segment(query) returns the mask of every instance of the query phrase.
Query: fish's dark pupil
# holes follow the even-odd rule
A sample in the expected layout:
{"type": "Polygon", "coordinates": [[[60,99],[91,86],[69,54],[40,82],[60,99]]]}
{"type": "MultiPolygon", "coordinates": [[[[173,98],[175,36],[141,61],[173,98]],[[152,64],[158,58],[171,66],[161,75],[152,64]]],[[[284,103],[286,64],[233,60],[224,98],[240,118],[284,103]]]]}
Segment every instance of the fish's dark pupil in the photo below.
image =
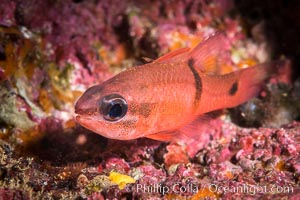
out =
{"type": "Polygon", "coordinates": [[[126,101],[121,95],[117,94],[111,94],[102,98],[99,103],[99,111],[105,120],[112,122],[118,121],[126,115],[128,108],[127,102],[126,101]]]}
{"type": "Polygon", "coordinates": [[[116,104],[114,105],[113,105],[109,111],[109,113],[108,113],[111,118],[116,118],[121,116],[122,114],[122,108],[120,104],[116,104]]]}

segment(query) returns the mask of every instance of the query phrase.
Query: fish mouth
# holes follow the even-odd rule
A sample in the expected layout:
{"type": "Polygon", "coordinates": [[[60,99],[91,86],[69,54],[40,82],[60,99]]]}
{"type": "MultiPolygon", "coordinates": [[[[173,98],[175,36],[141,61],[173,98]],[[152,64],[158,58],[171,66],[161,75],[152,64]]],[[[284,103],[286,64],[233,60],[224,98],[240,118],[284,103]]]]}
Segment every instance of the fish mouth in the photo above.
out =
{"type": "Polygon", "coordinates": [[[93,118],[83,116],[79,114],[75,114],[75,120],[79,123],[84,126],[84,124],[88,123],[93,120],[91,119],[93,118]]]}
{"type": "Polygon", "coordinates": [[[91,131],[96,132],[94,129],[93,124],[92,125],[93,120],[92,118],[83,116],[79,114],[76,114],[75,117],[75,121],[83,127],[91,131]]]}
{"type": "Polygon", "coordinates": [[[86,109],[82,109],[82,104],[83,104],[81,100],[81,98],[79,98],[75,104],[75,115],[77,116],[83,114],[84,114],[86,109]]]}
{"type": "Polygon", "coordinates": [[[75,120],[79,122],[80,122],[80,117],[82,117],[78,114],[75,114],[75,120]]]}
{"type": "Polygon", "coordinates": [[[96,130],[99,130],[97,129],[98,125],[97,124],[97,120],[96,122],[93,118],[79,115],[78,113],[76,116],[75,114],[75,120],[83,127],[89,130],[90,131],[95,132],[93,133],[98,134],[104,137],[112,139],[117,139],[109,136],[111,135],[109,135],[105,134],[96,130]]]}

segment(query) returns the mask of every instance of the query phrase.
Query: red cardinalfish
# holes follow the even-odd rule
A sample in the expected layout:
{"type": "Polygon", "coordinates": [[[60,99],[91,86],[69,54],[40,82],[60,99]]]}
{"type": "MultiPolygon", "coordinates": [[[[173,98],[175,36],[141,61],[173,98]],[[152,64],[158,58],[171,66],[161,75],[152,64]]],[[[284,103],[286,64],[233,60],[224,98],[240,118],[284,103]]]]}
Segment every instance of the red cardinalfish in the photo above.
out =
{"type": "Polygon", "coordinates": [[[101,84],[91,87],[80,97],[75,106],[76,119],[80,124],[88,129],[108,138],[122,140],[129,140],[142,137],[150,138],[163,141],[172,141],[180,139],[183,134],[191,138],[198,134],[191,129],[184,129],[189,131],[180,131],[191,124],[198,118],[205,113],[219,109],[234,107],[242,103],[255,96],[260,90],[263,83],[268,77],[270,66],[264,64],[251,67],[227,74],[221,75],[217,73],[218,64],[218,60],[225,46],[227,45],[225,36],[221,34],[216,34],[203,42],[193,49],[183,48],[167,54],[150,63],[140,66],[133,67],[120,73],[101,84]]]}

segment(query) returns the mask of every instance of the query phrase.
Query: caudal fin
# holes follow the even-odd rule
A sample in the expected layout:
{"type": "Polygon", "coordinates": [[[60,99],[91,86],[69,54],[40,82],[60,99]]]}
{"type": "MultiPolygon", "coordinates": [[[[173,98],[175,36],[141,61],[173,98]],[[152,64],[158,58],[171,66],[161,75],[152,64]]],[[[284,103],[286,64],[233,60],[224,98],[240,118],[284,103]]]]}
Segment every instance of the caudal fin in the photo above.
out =
{"type": "Polygon", "coordinates": [[[229,96],[232,96],[235,100],[235,106],[244,102],[251,98],[252,98],[258,95],[258,94],[261,90],[263,85],[264,85],[266,80],[271,77],[272,73],[272,66],[274,67],[272,63],[267,63],[269,64],[262,64],[244,69],[237,72],[237,79],[238,79],[234,84],[238,85],[237,86],[233,85],[232,86],[229,91],[229,96]]]}
{"type": "Polygon", "coordinates": [[[255,97],[259,92],[267,79],[272,75],[273,71],[274,63],[270,63],[266,64],[262,64],[244,69],[238,71],[223,75],[207,75],[203,76],[202,80],[203,84],[203,89],[200,108],[199,107],[201,113],[209,112],[218,109],[234,107],[245,102],[251,98],[255,97]]]}

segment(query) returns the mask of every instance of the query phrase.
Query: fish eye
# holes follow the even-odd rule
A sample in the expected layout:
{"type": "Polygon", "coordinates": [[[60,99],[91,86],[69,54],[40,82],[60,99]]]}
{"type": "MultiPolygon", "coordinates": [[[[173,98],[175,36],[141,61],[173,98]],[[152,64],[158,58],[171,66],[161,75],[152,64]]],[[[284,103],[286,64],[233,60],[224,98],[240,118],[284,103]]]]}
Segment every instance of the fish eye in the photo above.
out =
{"type": "Polygon", "coordinates": [[[121,95],[115,94],[111,94],[106,96],[100,101],[100,103],[99,112],[102,114],[104,119],[110,121],[116,121],[124,117],[127,112],[128,108],[128,106],[126,101],[121,95]]]}

